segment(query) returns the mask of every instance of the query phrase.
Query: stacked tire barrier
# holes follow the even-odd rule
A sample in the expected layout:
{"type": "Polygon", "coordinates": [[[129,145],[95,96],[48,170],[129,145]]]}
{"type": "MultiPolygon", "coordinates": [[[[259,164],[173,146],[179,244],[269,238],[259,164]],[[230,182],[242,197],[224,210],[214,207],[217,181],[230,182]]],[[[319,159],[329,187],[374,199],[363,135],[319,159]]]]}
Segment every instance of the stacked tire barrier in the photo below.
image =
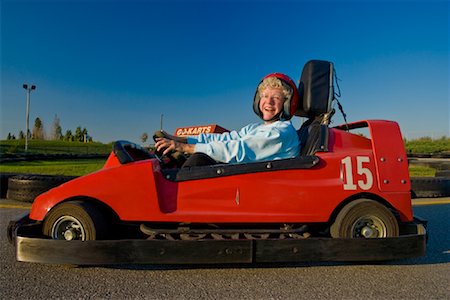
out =
{"type": "Polygon", "coordinates": [[[19,175],[10,173],[8,174],[1,174],[1,197],[7,199],[28,202],[33,202],[38,195],[43,193],[72,179],[77,178],[74,176],[63,176],[41,175],[19,175]]]}
{"type": "Polygon", "coordinates": [[[10,177],[17,175],[16,173],[0,173],[0,198],[6,198],[6,196],[8,188],[8,182],[10,177]]]}
{"type": "MultiPolygon", "coordinates": [[[[52,188],[77,177],[78,176],[46,175],[25,174],[11,173],[0,173],[0,198],[5,199],[16,200],[28,202],[33,202],[35,197],[40,194],[47,191],[52,188]]],[[[103,158],[106,160],[109,154],[29,154],[25,155],[21,154],[17,155],[11,154],[3,154],[0,158],[0,163],[5,163],[21,161],[47,160],[62,159],[84,159],[103,158]]]]}
{"type": "Polygon", "coordinates": [[[436,172],[436,177],[443,177],[450,178],[450,170],[440,170],[436,172]]]}
{"type": "Polygon", "coordinates": [[[450,196],[450,161],[447,156],[442,159],[437,159],[434,157],[423,157],[417,156],[409,161],[411,165],[412,164],[419,165],[436,169],[435,177],[411,177],[411,182],[412,198],[425,198],[446,197],[450,196]],[[423,158],[421,160],[417,158],[423,158]]]}
{"type": "Polygon", "coordinates": [[[411,177],[411,184],[412,198],[428,198],[445,197],[450,196],[450,178],[442,177],[411,177]]]}

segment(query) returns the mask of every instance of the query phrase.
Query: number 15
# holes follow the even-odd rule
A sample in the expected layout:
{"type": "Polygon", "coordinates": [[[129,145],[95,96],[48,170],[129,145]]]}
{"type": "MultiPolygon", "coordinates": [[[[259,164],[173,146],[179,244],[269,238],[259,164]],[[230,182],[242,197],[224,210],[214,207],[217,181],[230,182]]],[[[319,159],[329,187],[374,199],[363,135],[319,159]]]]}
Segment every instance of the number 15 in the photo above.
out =
{"type": "Polygon", "coordinates": [[[356,190],[358,186],[361,190],[369,190],[373,185],[373,176],[371,170],[363,165],[365,163],[369,163],[371,159],[367,156],[356,156],[356,171],[357,175],[364,175],[366,180],[358,180],[356,186],[353,175],[354,169],[353,171],[352,157],[348,156],[341,160],[341,178],[344,182],[343,186],[344,190],[356,190]]]}

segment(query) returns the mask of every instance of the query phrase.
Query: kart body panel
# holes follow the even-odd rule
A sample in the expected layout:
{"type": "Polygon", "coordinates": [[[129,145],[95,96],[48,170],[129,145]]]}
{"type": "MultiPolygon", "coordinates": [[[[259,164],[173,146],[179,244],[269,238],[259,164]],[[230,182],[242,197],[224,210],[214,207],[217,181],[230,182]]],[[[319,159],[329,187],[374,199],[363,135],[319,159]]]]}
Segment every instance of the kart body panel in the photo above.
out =
{"type": "Polygon", "coordinates": [[[240,166],[217,165],[198,168],[222,171],[222,176],[180,181],[167,179],[157,158],[137,161],[123,165],[116,162],[117,158],[112,154],[102,170],[89,175],[72,180],[37,197],[31,209],[30,218],[41,222],[49,210],[61,202],[79,198],[101,202],[112,209],[122,221],[157,222],[228,223],[305,223],[328,222],[337,208],[354,198],[365,196],[382,202],[399,213],[400,221],[412,221],[413,217],[411,206],[410,185],[406,155],[403,145],[399,146],[393,145],[395,141],[402,141],[398,125],[390,121],[371,121],[365,120],[348,126],[367,125],[374,136],[370,139],[335,128],[329,128],[329,151],[316,153],[317,163],[311,167],[286,170],[267,168],[259,172],[245,173],[227,176],[227,168],[240,168],[240,166]]]}

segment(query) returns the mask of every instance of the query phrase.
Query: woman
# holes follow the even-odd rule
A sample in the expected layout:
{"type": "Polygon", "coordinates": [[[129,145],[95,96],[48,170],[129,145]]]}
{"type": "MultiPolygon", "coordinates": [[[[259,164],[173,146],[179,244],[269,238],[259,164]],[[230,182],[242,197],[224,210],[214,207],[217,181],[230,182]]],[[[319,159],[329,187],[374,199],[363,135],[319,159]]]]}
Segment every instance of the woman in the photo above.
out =
{"type": "Polygon", "coordinates": [[[295,111],[298,100],[298,94],[295,83],[286,75],[279,73],[272,73],[263,78],[257,88],[254,99],[253,108],[256,114],[262,119],[264,123],[256,123],[247,125],[240,130],[217,134],[201,134],[195,137],[182,138],[169,135],[163,132],[164,137],[156,138],[155,146],[158,151],[167,154],[172,151],[178,151],[189,154],[193,154],[182,167],[190,166],[207,165],[219,163],[244,163],[289,158],[297,156],[299,152],[299,141],[297,133],[290,120],[295,111]]]}

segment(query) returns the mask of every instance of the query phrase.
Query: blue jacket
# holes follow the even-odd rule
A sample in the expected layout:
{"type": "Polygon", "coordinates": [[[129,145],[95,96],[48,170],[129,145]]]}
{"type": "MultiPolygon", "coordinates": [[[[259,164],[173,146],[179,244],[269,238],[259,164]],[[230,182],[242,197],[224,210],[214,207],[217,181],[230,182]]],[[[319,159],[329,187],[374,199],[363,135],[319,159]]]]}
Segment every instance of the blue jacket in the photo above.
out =
{"type": "Polygon", "coordinates": [[[244,127],[239,131],[226,132],[221,134],[201,134],[196,137],[188,137],[188,144],[195,144],[195,152],[201,152],[220,162],[227,163],[242,163],[273,160],[296,157],[300,152],[298,134],[290,121],[277,121],[269,124],[259,123],[250,124],[244,127]]]}

